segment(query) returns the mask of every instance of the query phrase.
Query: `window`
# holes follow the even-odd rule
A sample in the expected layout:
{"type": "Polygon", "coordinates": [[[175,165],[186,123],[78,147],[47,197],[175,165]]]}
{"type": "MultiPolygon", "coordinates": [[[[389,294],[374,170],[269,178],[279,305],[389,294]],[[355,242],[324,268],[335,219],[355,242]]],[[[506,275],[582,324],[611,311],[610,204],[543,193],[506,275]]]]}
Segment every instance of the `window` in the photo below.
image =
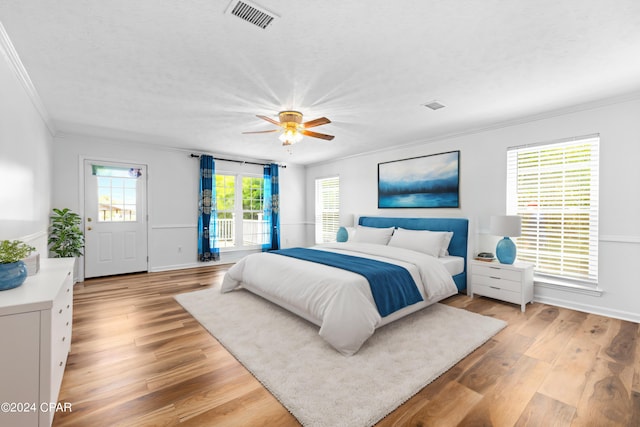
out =
{"type": "Polygon", "coordinates": [[[229,175],[215,174],[217,213],[217,234],[218,248],[252,248],[265,243],[269,237],[269,230],[263,219],[263,206],[264,178],[255,176],[229,175]],[[235,190],[241,188],[241,192],[235,190]]]}
{"type": "Polygon", "coordinates": [[[598,206],[599,136],[592,136],[563,141],[510,148],[507,153],[507,213],[522,216],[522,235],[517,239],[518,259],[536,264],[536,275],[594,286],[598,279],[598,206]]]}
{"type": "Polygon", "coordinates": [[[223,175],[215,174],[216,196],[217,218],[217,240],[219,248],[235,247],[235,237],[235,183],[236,177],[232,175],[223,175]]]}
{"type": "Polygon", "coordinates": [[[335,242],[337,231],[339,227],[339,177],[331,177],[316,180],[316,187],[315,194],[316,198],[315,209],[315,227],[316,243],[335,242]]]}
{"type": "Polygon", "coordinates": [[[267,242],[269,237],[267,224],[263,221],[264,211],[264,205],[263,201],[264,191],[264,178],[260,177],[242,177],[242,188],[243,192],[242,199],[242,219],[243,241],[244,245],[261,245],[267,242]]]}
{"type": "Polygon", "coordinates": [[[137,222],[137,217],[136,213],[137,180],[142,174],[141,169],[98,165],[92,165],[92,174],[97,177],[98,200],[98,222],[137,222]]]}

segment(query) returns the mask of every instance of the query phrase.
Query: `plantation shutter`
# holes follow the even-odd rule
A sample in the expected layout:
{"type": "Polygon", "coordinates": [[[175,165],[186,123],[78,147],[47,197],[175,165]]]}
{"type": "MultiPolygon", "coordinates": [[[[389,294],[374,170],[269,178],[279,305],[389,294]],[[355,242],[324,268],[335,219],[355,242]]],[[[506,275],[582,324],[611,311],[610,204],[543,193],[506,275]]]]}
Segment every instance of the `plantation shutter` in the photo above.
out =
{"type": "Polygon", "coordinates": [[[339,177],[335,177],[325,178],[316,180],[316,216],[315,220],[316,224],[315,228],[316,232],[316,243],[336,242],[336,234],[339,227],[339,177]]]}
{"type": "Polygon", "coordinates": [[[598,278],[598,225],[599,135],[589,136],[555,142],[509,148],[507,152],[507,214],[522,216],[522,235],[517,240],[518,260],[534,263],[537,275],[596,286],[598,278]]]}

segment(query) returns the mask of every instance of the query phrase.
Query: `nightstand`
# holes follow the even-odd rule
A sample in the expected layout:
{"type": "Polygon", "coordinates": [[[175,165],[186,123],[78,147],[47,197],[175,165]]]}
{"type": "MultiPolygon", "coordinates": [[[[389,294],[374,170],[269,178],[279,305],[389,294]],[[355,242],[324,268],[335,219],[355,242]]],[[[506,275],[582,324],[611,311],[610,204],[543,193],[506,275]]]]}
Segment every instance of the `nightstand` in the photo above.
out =
{"type": "Polygon", "coordinates": [[[471,273],[470,292],[471,298],[475,294],[497,299],[504,301],[521,305],[522,312],[524,312],[526,304],[533,301],[533,264],[521,262],[517,262],[511,265],[507,264],[502,264],[496,261],[490,262],[474,260],[470,260],[471,273]]]}

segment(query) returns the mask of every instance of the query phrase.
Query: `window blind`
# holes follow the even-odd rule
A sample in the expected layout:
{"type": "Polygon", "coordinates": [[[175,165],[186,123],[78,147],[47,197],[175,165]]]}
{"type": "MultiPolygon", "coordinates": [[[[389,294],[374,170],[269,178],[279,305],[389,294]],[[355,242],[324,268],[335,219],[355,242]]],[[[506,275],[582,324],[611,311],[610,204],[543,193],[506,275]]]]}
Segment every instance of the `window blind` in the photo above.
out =
{"type": "Polygon", "coordinates": [[[315,237],[316,243],[336,242],[336,234],[339,227],[339,217],[340,193],[339,176],[326,178],[316,179],[315,228],[315,237]]]}
{"type": "Polygon", "coordinates": [[[595,286],[598,279],[598,229],[599,135],[592,135],[555,142],[509,148],[507,152],[507,214],[522,216],[522,234],[517,240],[518,260],[534,263],[538,275],[595,286]]]}

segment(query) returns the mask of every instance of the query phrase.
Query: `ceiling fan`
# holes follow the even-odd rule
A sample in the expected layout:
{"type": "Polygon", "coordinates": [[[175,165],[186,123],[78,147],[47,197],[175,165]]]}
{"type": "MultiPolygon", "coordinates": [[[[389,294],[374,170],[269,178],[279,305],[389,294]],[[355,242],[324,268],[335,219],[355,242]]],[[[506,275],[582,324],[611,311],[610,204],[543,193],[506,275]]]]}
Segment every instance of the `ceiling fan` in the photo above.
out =
{"type": "MultiPolygon", "coordinates": [[[[257,117],[276,125],[283,129],[283,133],[279,137],[285,147],[301,141],[303,135],[326,140],[332,140],[335,136],[306,130],[307,129],[326,124],[332,123],[327,117],[322,117],[302,123],[303,114],[297,111],[281,111],[279,114],[279,121],[263,115],[257,115],[257,117]]],[[[268,133],[281,131],[279,129],[248,132],[243,132],[243,134],[268,133]]]]}

